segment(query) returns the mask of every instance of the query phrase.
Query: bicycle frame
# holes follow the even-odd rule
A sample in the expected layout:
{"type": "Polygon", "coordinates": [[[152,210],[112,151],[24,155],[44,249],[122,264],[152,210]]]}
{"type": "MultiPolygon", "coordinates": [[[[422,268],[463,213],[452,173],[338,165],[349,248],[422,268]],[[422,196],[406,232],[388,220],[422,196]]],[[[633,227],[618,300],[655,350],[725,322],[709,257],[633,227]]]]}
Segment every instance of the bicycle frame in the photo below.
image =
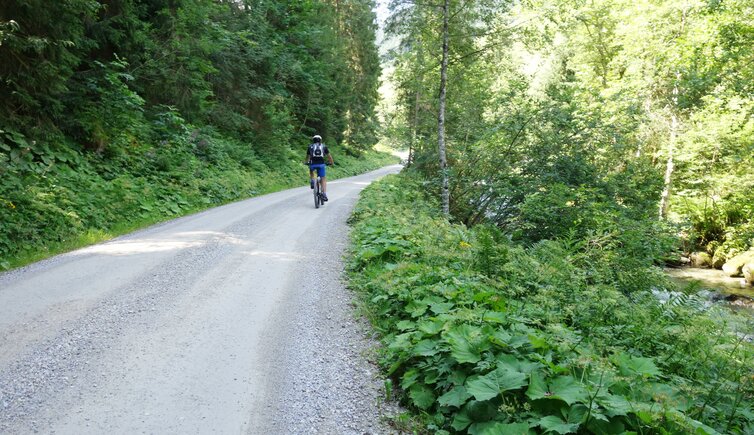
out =
{"type": "Polygon", "coordinates": [[[317,176],[315,183],[314,194],[314,198],[315,208],[318,208],[325,203],[322,199],[321,186],[321,177],[317,176]]]}
{"type": "Polygon", "coordinates": [[[313,191],[315,208],[319,208],[321,204],[324,205],[323,193],[322,192],[321,178],[318,174],[315,180],[315,182],[313,191]]]}
{"type": "MultiPolygon", "coordinates": [[[[319,208],[321,204],[323,206],[325,202],[323,197],[324,197],[322,190],[321,178],[318,173],[315,179],[315,183],[313,191],[314,198],[315,208],[319,208]]],[[[309,166],[310,173],[310,180],[313,173],[313,172],[309,166]]]]}

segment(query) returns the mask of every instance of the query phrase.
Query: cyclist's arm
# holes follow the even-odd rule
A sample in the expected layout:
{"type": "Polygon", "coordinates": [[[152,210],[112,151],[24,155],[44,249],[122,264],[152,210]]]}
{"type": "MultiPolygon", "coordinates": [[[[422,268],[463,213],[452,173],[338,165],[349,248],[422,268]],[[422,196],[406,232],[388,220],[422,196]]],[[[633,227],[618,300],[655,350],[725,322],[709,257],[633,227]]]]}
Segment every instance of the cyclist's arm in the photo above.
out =
{"type": "Polygon", "coordinates": [[[331,154],[329,154],[327,155],[329,162],[329,164],[332,165],[334,164],[333,158],[331,154]]]}

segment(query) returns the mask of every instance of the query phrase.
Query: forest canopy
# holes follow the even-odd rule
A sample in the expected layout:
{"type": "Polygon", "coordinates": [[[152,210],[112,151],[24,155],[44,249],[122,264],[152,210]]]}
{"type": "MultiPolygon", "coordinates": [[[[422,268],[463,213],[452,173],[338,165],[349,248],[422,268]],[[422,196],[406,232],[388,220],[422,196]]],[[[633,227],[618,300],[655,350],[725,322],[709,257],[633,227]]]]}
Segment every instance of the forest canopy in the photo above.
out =
{"type": "MultiPolygon", "coordinates": [[[[376,102],[381,69],[375,39],[376,26],[372,0],[283,1],[201,0],[7,0],[0,3],[0,267],[9,267],[9,259],[21,251],[44,252],[53,243],[63,243],[84,234],[106,232],[119,224],[136,225],[286,186],[302,174],[303,147],[315,132],[340,156],[356,160],[377,142],[376,102]]],[[[374,166],[377,162],[353,164],[347,171],[374,166]]]]}
{"type": "MultiPolygon", "coordinates": [[[[686,244],[683,249],[708,251],[718,264],[754,245],[754,52],[754,8],[750,1],[572,1],[550,0],[520,1],[486,0],[467,2],[451,0],[449,4],[449,59],[445,126],[450,178],[450,210],[457,219],[470,225],[490,221],[519,238],[533,241],[601,230],[625,218],[624,223],[659,220],[674,224],[686,244]]],[[[412,148],[411,164],[440,183],[437,153],[437,119],[442,47],[442,9],[439,4],[393,2],[388,31],[400,44],[391,52],[398,103],[390,127],[394,138],[412,148]]]]}
{"type": "Polygon", "coordinates": [[[376,126],[373,113],[380,70],[374,39],[375,23],[370,1],[319,2],[315,1],[278,2],[274,1],[196,0],[80,0],[57,2],[19,0],[4,2],[0,9],[0,75],[3,81],[0,97],[0,114],[5,128],[34,138],[63,134],[96,151],[120,147],[146,123],[174,110],[189,122],[209,124],[270,151],[288,146],[295,134],[317,132],[333,140],[359,147],[373,145],[376,126]]]}
{"type": "Polygon", "coordinates": [[[415,416],[400,422],[415,432],[489,434],[635,434],[754,434],[754,404],[752,311],[717,302],[728,298],[750,308],[754,278],[754,64],[754,5],[750,1],[638,0],[441,0],[432,2],[392,0],[386,29],[395,46],[389,54],[396,103],[385,132],[410,149],[407,171],[369,186],[355,211],[350,277],[384,343],[380,361],[415,416]],[[687,264],[722,267],[732,288],[718,290],[705,283],[675,284],[666,267],[687,264]]]}

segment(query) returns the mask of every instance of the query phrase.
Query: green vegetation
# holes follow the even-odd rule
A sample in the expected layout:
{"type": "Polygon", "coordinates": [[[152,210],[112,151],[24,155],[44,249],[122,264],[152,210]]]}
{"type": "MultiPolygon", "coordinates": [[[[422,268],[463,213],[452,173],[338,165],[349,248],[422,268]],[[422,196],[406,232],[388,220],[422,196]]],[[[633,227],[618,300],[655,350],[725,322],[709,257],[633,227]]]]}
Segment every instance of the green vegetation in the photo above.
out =
{"type": "Polygon", "coordinates": [[[695,251],[693,258],[722,267],[751,278],[754,266],[743,252],[754,247],[754,171],[754,67],[754,10],[749,1],[553,0],[516,1],[502,0],[392,3],[386,31],[398,42],[391,53],[396,101],[386,130],[392,140],[411,149],[408,171],[367,190],[354,216],[354,258],[351,265],[351,284],[360,292],[385,344],[382,363],[427,431],[482,433],[754,433],[754,353],[743,325],[751,321],[708,306],[693,287],[679,291],[667,282],[661,267],[695,251]]]}
{"type": "MultiPolygon", "coordinates": [[[[386,344],[382,362],[393,377],[384,387],[399,386],[427,430],[478,433],[754,433],[752,350],[730,316],[707,306],[689,289],[662,303],[652,292],[671,288],[659,268],[689,252],[702,264],[724,265],[754,281],[749,251],[754,246],[754,10],[750,1],[642,0],[442,0],[438,2],[393,1],[386,31],[399,44],[390,52],[396,101],[387,114],[386,141],[409,147],[409,171],[369,189],[355,213],[352,285],[361,291],[386,344]]],[[[309,135],[320,133],[340,163],[332,175],[347,175],[384,164],[391,158],[371,151],[380,131],[375,115],[380,70],[372,0],[67,0],[10,0],[0,3],[0,268],[7,268],[175,216],[301,183],[305,173],[300,161],[309,135]]]]}
{"type": "Polygon", "coordinates": [[[378,137],[374,111],[380,68],[375,41],[375,26],[371,0],[322,1],[154,0],[74,0],[70,1],[12,0],[0,3],[0,268],[7,268],[148,224],[222,203],[299,184],[306,174],[301,164],[310,135],[321,134],[341,166],[332,172],[337,176],[373,168],[391,158],[370,152],[378,137]]]}
{"type": "MultiPolygon", "coordinates": [[[[157,148],[144,147],[138,154],[134,151],[127,157],[113,159],[72,152],[56,155],[57,162],[48,164],[31,164],[25,178],[15,178],[3,195],[4,206],[0,208],[0,219],[3,229],[0,233],[0,256],[3,268],[17,267],[55,254],[104,240],[155,223],[233,201],[292,187],[307,185],[308,171],[301,163],[306,152],[292,153],[288,161],[266,164],[255,157],[244,144],[217,137],[196,135],[187,131],[184,136],[157,148]]],[[[330,178],[350,176],[396,162],[397,158],[391,155],[369,151],[358,158],[350,156],[336,146],[332,150],[338,164],[327,171],[330,178]]]]}
{"type": "MultiPolygon", "coordinates": [[[[591,221],[622,216],[632,221],[660,218],[675,227],[685,252],[708,251],[718,266],[739,252],[754,247],[754,87],[754,12],[749,1],[612,0],[590,1],[554,0],[517,1],[483,0],[473,3],[451,0],[450,5],[450,58],[445,129],[449,167],[451,215],[465,224],[492,223],[514,237],[531,241],[564,237],[592,226],[591,221]]],[[[401,42],[392,52],[397,103],[389,130],[396,142],[412,147],[412,165],[436,186],[436,195],[441,194],[437,136],[439,105],[442,9],[438,3],[395,4],[387,30],[401,42]]]]}
{"type": "Polygon", "coordinates": [[[754,348],[731,330],[730,317],[715,308],[707,308],[696,296],[680,294],[662,304],[649,289],[670,288],[652,258],[662,253],[654,225],[636,223],[630,230],[612,233],[585,231],[563,239],[516,242],[493,225],[467,226],[449,223],[418,174],[388,177],[366,189],[352,217],[354,250],[350,266],[351,285],[359,292],[384,344],[380,362],[405,394],[405,401],[421,418],[422,430],[438,433],[585,433],[608,434],[635,433],[752,433],[754,426],[754,348]]]}

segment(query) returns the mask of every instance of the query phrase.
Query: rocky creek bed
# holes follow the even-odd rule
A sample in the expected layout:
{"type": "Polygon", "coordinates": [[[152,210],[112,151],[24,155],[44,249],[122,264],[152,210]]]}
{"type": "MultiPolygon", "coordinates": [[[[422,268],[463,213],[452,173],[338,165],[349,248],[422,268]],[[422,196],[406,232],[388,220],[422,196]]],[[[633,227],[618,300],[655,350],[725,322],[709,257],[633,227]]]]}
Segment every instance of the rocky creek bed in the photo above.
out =
{"type": "MultiPolygon", "coordinates": [[[[691,288],[708,308],[714,305],[726,307],[730,310],[717,310],[717,315],[723,315],[726,324],[747,341],[754,342],[754,287],[746,283],[742,278],[730,277],[721,270],[708,268],[687,267],[666,268],[665,272],[674,283],[681,289],[691,288]],[[731,315],[724,315],[727,311],[731,315]]],[[[656,291],[656,296],[661,300],[668,300],[673,297],[675,292],[669,291],[656,291]]]]}
{"type": "Polygon", "coordinates": [[[704,289],[712,290],[721,294],[721,295],[744,299],[754,302],[754,287],[746,284],[742,277],[729,277],[723,271],[709,268],[687,267],[679,267],[677,268],[666,268],[665,271],[676,284],[683,286],[695,284],[704,289]]]}

